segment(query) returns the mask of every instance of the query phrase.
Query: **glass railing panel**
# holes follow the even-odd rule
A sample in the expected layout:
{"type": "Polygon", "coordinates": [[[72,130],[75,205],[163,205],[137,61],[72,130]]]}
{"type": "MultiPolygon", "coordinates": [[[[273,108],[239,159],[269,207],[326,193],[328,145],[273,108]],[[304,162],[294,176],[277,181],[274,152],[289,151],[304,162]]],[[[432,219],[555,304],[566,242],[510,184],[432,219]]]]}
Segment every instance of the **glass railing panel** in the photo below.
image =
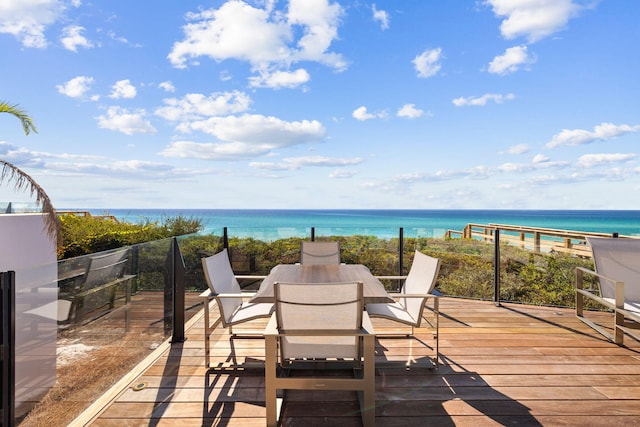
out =
{"type": "Polygon", "coordinates": [[[507,302],[515,302],[534,305],[543,305],[561,307],[575,307],[575,293],[576,271],[578,267],[593,269],[593,263],[591,258],[553,251],[547,252],[542,251],[536,252],[530,249],[524,249],[516,245],[501,243],[500,248],[500,300],[507,302]]]}
{"type": "MultiPolygon", "coordinates": [[[[45,334],[45,319],[53,324],[53,367],[57,380],[44,400],[27,415],[26,423],[45,417],[59,421],[61,425],[72,420],[172,335],[173,299],[172,281],[168,274],[172,257],[172,238],[147,243],[64,260],[53,266],[55,272],[52,286],[46,285],[34,287],[37,291],[23,291],[17,299],[16,306],[27,307],[22,301],[27,297],[48,295],[54,307],[45,314],[45,301],[33,301],[24,311],[33,318],[29,321],[19,320],[20,331],[36,330],[45,334]]],[[[200,311],[198,294],[186,294],[186,320],[200,311]]],[[[35,377],[28,375],[25,381],[34,383],[35,377]]],[[[39,379],[35,383],[44,385],[48,383],[39,379]]],[[[46,346],[39,346],[43,352],[46,346]]]]}
{"type": "Polygon", "coordinates": [[[467,239],[446,239],[442,237],[418,237],[405,239],[404,248],[405,265],[409,267],[414,250],[418,250],[430,256],[440,260],[440,269],[436,285],[436,290],[447,296],[489,300],[493,298],[493,246],[483,242],[467,239]]]}

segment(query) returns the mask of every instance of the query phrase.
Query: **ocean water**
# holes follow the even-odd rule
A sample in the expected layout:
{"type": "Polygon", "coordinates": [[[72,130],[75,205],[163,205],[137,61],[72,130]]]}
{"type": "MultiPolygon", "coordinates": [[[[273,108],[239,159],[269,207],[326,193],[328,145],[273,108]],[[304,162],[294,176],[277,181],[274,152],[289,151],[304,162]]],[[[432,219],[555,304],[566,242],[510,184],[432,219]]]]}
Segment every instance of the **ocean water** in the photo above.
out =
{"type": "Polygon", "coordinates": [[[122,221],[132,222],[157,221],[180,215],[201,220],[206,229],[202,232],[221,234],[223,227],[227,227],[230,236],[254,238],[269,241],[281,238],[310,236],[312,226],[316,236],[331,235],[370,235],[384,238],[397,237],[402,226],[405,237],[442,237],[447,230],[461,231],[468,223],[517,225],[579,231],[610,233],[616,232],[622,235],[640,236],[640,210],[456,210],[294,210],[222,209],[112,209],[108,210],[88,209],[93,215],[110,214],[122,221]]]}

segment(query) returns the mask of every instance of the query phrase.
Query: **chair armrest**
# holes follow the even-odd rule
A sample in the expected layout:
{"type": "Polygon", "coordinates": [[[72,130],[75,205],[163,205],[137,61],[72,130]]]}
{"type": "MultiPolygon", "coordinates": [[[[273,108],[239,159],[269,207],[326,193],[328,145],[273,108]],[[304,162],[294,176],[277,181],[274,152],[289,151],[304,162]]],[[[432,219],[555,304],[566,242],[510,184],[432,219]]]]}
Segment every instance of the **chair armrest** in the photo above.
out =
{"type": "Polygon", "coordinates": [[[577,286],[582,280],[576,280],[576,292],[586,296],[606,306],[615,310],[622,309],[624,308],[625,299],[624,294],[624,283],[598,273],[592,270],[581,267],[576,267],[579,271],[613,283],[615,287],[614,292],[615,292],[614,305],[604,299],[602,296],[601,290],[598,289],[600,296],[596,295],[592,292],[597,290],[592,288],[585,289],[577,286]]]}
{"type": "Polygon", "coordinates": [[[268,276],[264,275],[236,275],[234,276],[238,279],[250,279],[263,280],[268,276]]]}
{"type": "Polygon", "coordinates": [[[615,283],[619,281],[616,280],[598,273],[592,270],[582,267],[577,267],[576,269],[588,274],[599,278],[605,280],[615,283]]]}
{"type": "Polygon", "coordinates": [[[400,280],[403,280],[407,278],[407,276],[406,275],[402,276],[395,276],[391,275],[393,276],[374,276],[375,278],[380,279],[400,280]]]}
{"type": "Polygon", "coordinates": [[[264,335],[276,336],[280,334],[277,328],[277,322],[275,313],[273,313],[264,331],[264,335]]]}
{"type": "Polygon", "coordinates": [[[433,293],[427,294],[412,294],[392,293],[388,293],[389,296],[393,298],[438,298],[441,296],[433,293]]]}
{"type": "Polygon", "coordinates": [[[230,293],[213,294],[209,288],[200,294],[200,298],[217,298],[215,297],[222,298],[252,298],[257,294],[254,292],[230,293]]]}
{"type": "Polygon", "coordinates": [[[375,335],[375,331],[368,314],[365,309],[363,313],[362,326],[362,330],[368,335],[375,335]]]}

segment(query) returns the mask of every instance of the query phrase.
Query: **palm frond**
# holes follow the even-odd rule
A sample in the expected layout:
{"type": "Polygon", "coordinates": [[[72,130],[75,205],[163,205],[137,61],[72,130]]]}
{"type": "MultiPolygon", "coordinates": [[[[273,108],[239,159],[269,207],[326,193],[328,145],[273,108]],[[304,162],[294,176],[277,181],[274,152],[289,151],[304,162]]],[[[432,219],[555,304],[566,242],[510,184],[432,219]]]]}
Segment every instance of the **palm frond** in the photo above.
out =
{"type": "Polygon", "coordinates": [[[13,115],[21,121],[25,134],[29,135],[31,131],[38,133],[35,125],[29,115],[16,104],[12,105],[4,101],[0,101],[0,113],[8,113],[13,115]]]}
{"type": "Polygon", "coordinates": [[[45,225],[46,231],[50,238],[55,238],[58,244],[62,243],[61,227],[54,207],[50,199],[42,187],[26,173],[14,165],[4,160],[0,159],[0,164],[2,167],[0,174],[0,184],[6,182],[13,182],[15,190],[20,191],[28,190],[31,196],[35,196],[36,203],[42,206],[42,211],[45,215],[45,225]]]}

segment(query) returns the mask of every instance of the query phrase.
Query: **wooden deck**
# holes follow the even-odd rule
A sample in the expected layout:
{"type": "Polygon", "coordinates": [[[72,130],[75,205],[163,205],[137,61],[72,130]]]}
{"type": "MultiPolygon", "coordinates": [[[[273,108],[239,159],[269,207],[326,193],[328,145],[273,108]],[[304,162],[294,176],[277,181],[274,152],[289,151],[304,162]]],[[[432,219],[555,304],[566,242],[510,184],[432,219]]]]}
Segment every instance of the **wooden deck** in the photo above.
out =
{"type": "MultiPolygon", "coordinates": [[[[577,319],[572,310],[508,304],[498,307],[489,302],[441,298],[440,365],[436,371],[420,367],[433,344],[428,333],[418,333],[417,340],[386,338],[378,339],[376,351],[379,360],[414,360],[419,366],[408,369],[396,368],[378,368],[376,378],[376,424],[382,426],[490,426],[507,425],[530,426],[545,425],[608,426],[640,424],[640,343],[625,336],[626,347],[620,347],[607,341],[577,319]]],[[[123,389],[111,391],[108,403],[100,406],[94,418],[83,424],[95,426],[209,426],[218,425],[265,426],[264,377],[259,369],[231,371],[208,371],[204,365],[202,316],[198,316],[187,332],[187,340],[161,351],[157,358],[148,362],[144,370],[123,389]],[[139,391],[132,390],[137,383],[145,387],[139,391]]],[[[283,426],[360,426],[357,396],[351,392],[287,392],[283,426]]],[[[264,360],[264,342],[259,339],[237,339],[232,342],[240,362],[264,360]]],[[[229,361],[230,343],[224,329],[218,329],[212,343],[213,363],[229,361]]],[[[597,317],[608,322],[610,314],[592,313],[597,317]]],[[[385,325],[374,321],[377,331],[383,330],[385,325]]],[[[266,322],[257,322],[253,329],[260,329],[266,322]]]]}

